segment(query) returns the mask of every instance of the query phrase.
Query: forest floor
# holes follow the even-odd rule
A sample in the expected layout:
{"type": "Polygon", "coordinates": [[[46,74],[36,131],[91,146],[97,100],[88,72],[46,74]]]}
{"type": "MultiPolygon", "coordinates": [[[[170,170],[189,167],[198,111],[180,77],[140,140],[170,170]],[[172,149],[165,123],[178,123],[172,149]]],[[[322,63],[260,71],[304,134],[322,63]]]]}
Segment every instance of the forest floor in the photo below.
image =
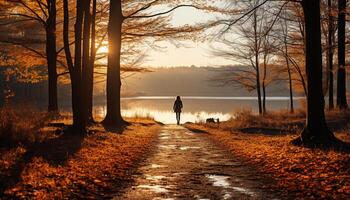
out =
{"type": "MultiPolygon", "coordinates": [[[[255,166],[256,173],[260,174],[264,174],[273,178],[275,185],[269,185],[269,189],[276,191],[283,191],[281,198],[304,199],[350,199],[350,152],[332,150],[312,149],[294,146],[290,144],[291,140],[297,137],[303,128],[305,116],[301,113],[291,115],[284,113],[274,113],[261,117],[253,115],[248,112],[237,113],[236,119],[218,124],[206,124],[202,123],[196,124],[188,123],[184,126],[193,131],[206,133],[213,141],[227,149],[237,158],[240,159],[250,166],[255,166]]],[[[329,112],[327,116],[328,125],[338,138],[350,144],[350,112],[329,112]]]]}
{"type": "MultiPolygon", "coordinates": [[[[45,138],[37,139],[33,142],[21,143],[13,145],[0,144],[0,199],[105,199],[110,199],[123,187],[124,183],[128,181],[131,172],[155,144],[156,138],[160,129],[160,125],[152,120],[144,119],[127,119],[132,124],[123,130],[108,131],[101,125],[97,124],[90,127],[87,136],[81,136],[62,132],[54,126],[63,122],[66,123],[67,119],[60,119],[55,121],[53,125],[45,125],[39,129],[40,135],[45,135],[45,138]]],[[[13,124],[11,126],[20,127],[13,124]]],[[[20,136],[26,138],[29,136],[20,136]]],[[[11,128],[12,131],[16,130],[11,128]]]]}
{"type": "MultiPolygon", "coordinates": [[[[122,130],[110,130],[97,123],[89,128],[87,136],[63,133],[64,124],[69,124],[70,118],[59,118],[53,121],[46,114],[34,114],[20,110],[21,116],[6,110],[0,110],[0,199],[122,199],[271,199],[350,199],[350,153],[341,151],[303,148],[291,145],[290,141],[297,136],[303,128],[305,116],[301,111],[295,114],[273,113],[260,117],[246,112],[236,113],[235,119],[218,124],[186,123],[185,127],[172,125],[162,126],[150,119],[128,119],[131,125],[122,130]]],[[[326,114],[329,126],[339,139],[350,143],[350,112],[331,112],[326,114]]]]}

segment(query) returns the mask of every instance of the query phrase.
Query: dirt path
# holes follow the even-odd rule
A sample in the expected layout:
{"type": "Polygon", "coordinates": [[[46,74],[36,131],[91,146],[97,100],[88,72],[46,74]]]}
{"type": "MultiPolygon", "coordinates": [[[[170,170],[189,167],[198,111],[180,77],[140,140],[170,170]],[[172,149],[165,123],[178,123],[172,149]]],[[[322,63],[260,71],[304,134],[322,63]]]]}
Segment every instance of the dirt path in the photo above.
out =
{"type": "Polygon", "coordinates": [[[266,181],[257,175],[255,171],[245,166],[222,148],[214,144],[202,133],[194,133],[180,126],[170,125],[166,125],[162,130],[159,135],[158,149],[147,159],[141,165],[134,177],[133,185],[126,189],[119,197],[115,197],[116,200],[123,199],[152,199],[156,200],[165,199],[244,199],[273,199],[275,195],[263,191],[262,189],[266,181]]]}

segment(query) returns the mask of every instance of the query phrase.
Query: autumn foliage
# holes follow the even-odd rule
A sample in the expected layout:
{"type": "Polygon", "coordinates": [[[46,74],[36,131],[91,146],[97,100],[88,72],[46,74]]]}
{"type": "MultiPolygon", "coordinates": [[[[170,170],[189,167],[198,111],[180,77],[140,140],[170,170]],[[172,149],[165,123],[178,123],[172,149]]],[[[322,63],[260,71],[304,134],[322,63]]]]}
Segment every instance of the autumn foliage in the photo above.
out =
{"type": "Polygon", "coordinates": [[[6,199],[20,198],[43,199],[86,198],[112,198],[122,187],[128,181],[128,177],[129,172],[154,143],[155,138],[159,126],[151,120],[138,119],[136,120],[131,120],[132,124],[120,135],[121,131],[112,133],[107,131],[100,125],[92,126],[89,130],[89,134],[85,137],[75,134],[66,134],[50,131],[58,128],[43,127],[43,132],[51,132],[44,141],[25,146],[21,145],[10,148],[0,147],[0,191],[6,199]]]}
{"type": "MultiPolygon", "coordinates": [[[[231,151],[236,156],[240,158],[249,165],[256,166],[257,173],[271,175],[276,181],[276,185],[266,187],[274,192],[278,193],[281,197],[291,199],[345,199],[349,197],[350,193],[350,182],[349,173],[350,155],[347,153],[333,150],[329,150],[302,148],[297,147],[290,144],[291,139],[297,134],[299,129],[303,126],[302,113],[289,116],[286,114],[276,114],[269,117],[263,118],[247,114],[238,119],[223,123],[219,125],[193,124],[185,125],[190,129],[203,130],[209,133],[209,137],[231,151]],[[256,124],[254,130],[247,129],[246,125],[252,127],[252,124],[256,124]],[[280,132],[271,132],[273,128],[282,130],[280,132]],[[299,122],[301,127],[296,126],[299,122]],[[282,117],[287,120],[281,120],[282,117]]],[[[346,124],[336,129],[336,136],[340,139],[347,142],[350,142],[349,127],[349,122],[343,124],[346,124]]],[[[344,116],[339,117],[340,113],[328,113],[328,119],[329,123],[334,125],[344,116]]]]}

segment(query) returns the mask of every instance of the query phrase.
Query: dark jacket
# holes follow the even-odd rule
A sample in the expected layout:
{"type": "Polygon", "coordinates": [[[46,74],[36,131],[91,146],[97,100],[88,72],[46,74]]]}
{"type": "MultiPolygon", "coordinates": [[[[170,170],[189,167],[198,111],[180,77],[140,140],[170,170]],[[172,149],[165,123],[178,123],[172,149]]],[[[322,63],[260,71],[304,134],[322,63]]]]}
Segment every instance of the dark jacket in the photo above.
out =
{"type": "Polygon", "coordinates": [[[180,113],[182,108],[183,108],[183,105],[181,100],[176,100],[174,103],[173,109],[175,111],[173,112],[180,113]]]}

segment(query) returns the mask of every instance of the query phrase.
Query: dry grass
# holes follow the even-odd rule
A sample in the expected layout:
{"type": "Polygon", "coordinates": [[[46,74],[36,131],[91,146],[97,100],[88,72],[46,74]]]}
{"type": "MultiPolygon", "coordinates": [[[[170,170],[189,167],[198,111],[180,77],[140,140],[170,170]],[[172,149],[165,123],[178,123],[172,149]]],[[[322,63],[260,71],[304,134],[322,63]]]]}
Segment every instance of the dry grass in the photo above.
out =
{"type": "Polygon", "coordinates": [[[290,114],[284,111],[278,112],[271,112],[266,114],[262,117],[257,115],[254,115],[251,111],[247,110],[243,110],[235,113],[235,118],[220,124],[220,128],[224,130],[239,130],[247,128],[270,128],[279,129],[282,131],[292,131],[299,127],[304,122],[305,114],[302,110],[297,110],[294,114],[290,114]]]}
{"type": "MultiPolygon", "coordinates": [[[[140,119],[127,119],[132,124],[121,132],[115,133],[107,132],[100,124],[89,128],[89,135],[84,137],[72,134],[59,134],[55,135],[52,128],[48,127],[41,128],[42,132],[52,133],[45,140],[30,146],[15,146],[11,148],[0,149],[0,193],[3,199],[29,199],[47,199],[112,198],[129,178],[129,172],[152,146],[160,126],[150,119],[140,119]]],[[[67,118],[63,118],[64,123],[70,120],[67,118]]]]}
{"type": "Polygon", "coordinates": [[[6,107],[0,109],[0,139],[1,143],[0,145],[5,146],[15,146],[20,144],[27,145],[33,143],[42,141],[46,136],[38,130],[46,123],[49,118],[48,114],[43,112],[39,112],[33,109],[27,107],[21,106],[17,106],[15,107],[6,107]]]}
{"type": "MultiPolygon", "coordinates": [[[[231,121],[222,123],[219,127],[216,125],[194,124],[188,124],[187,127],[191,129],[206,131],[213,140],[223,145],[235,155],[246,161],[250,164],[257,167],[260,172],[272,175],[278,184],[273,188],[277,191],[282,191],[283,198],[300,199],[349,199],[350,195],[350,157],[349,153],[302,148],[291,145],[290,142],[298,132],[294,132],[301,129],[302,125],[297,125],[297,128],[293,128],[294,125],[303,122],[303,116],[298,114],[290,115],[281,113],[277,115],[269,115],[264,118],[245,114],[236,121],[232,120],[231,121]],[[261,133],[246,131],[251,127],[259,127],[254,130],[261,130],[261,133]],[[269,133],[269,130],[282,129],[280,133],[269,133]]],[[[337,124],[337,128],[333,128],[336,132],[336,136],[346,142],[350,142],[349,120],[341,122],[344,118],[350,116],[346,113],[333,112],[327,114],[330,124],[337,124]],[[341,128],[339,124],[342,124],[341,128]]]]}
{"type": "Polygon", "coordinates": [[[134,119],[146,120],[150,120],[154,121],[154,117],[152,117],[150,113],[146,113],[145,115],[143,115],[136,114],[130,118],[134,119]]]}
{"type": "MultiPolygon", "coordinates": [[[[255,115],[249,110],[243,110],[235,112],[235,118],[227,121],[221,122],[219,126],[216,124],[212,124],[198,123],[208,127],[217,128],[219,127],[222,130],[234,132],[257,133],[262,133],[271,135],[290,134],[298,134],[303,128],[305,124],[305,112],[301,110],[297,110],[292,114],[288,113],[287,111],[273,112],[268,113],[263,116],[255,115]]],[[[326,117],[328,121],[328,125],[330,129],[336,132],[347,130],[350,128],[350,112],[345,112],[334,110],[326,113],[326,117]]]]}

